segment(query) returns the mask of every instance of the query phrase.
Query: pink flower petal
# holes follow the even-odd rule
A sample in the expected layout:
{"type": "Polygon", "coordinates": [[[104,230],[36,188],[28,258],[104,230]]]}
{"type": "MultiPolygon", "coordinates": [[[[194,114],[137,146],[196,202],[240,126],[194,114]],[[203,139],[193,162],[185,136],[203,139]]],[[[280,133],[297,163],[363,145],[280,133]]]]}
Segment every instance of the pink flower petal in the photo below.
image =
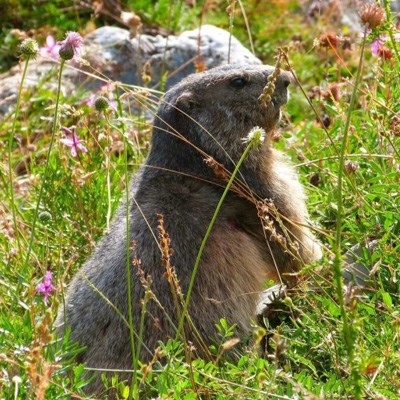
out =
{"type": "Polygon", "coordinates": [[[44,295],[44,302],[47,307],[48,302],[48,298],[50,295],[55,289],[53,285],[52,284],[52,275],[51,271],[47,271],[40,284],[37,285],[35,289],[37,293],[44,295]]]}
{"type": "Polygon", "coordinates": [[[60,142],[69,147],[75,146],[74,145],[74,141],[72,139],[66,138],[62,138],[61,137],[60,142]]]}
{"type": "Polygon", "coordinates": [[[46,44],[47,48],[52,49],[56,44],[54,37],[50,35],[49,34],[46,38],[46,44]]]}
{"type": "Polygon", "coordinates": [[[380,39],[376,39],[378,40],[373,41],[371,45],[371,51],[373,55],[377,55],[378,53],[379,48],[381,44],[381,40],[380,39]]]}
{"type": "Polygon", "coordinates": [[[62,129],[66,134],[71,135],[73,136],[69,138],[61,138],[60,141],[63,144],[71,148],[71,155],[74,157],[78,156],[77,155],[78,150],[83,151],[81,152],[87,153],[88,151],[79,138],[75,131],[71,129],[66,127],[62,127],[62,129]]]}
{"type": "Polygon", "coordinates": [[[64,51],[72,49],[73,53],[74,56],[78,56],[80,55],[83,44],[83,39],[79,33],[75,32],[67,32],[66,38],[62,41],[57,43],[60,47],[60,51],[64,51]]]}
{"type": "Polygon", "coordinates": [[[37,285],[35,290],[37,290],[35,291],[41,294],[45,293],[46,289],[45,290],[45,285],[42,283],[41,283],[37,285]]]}
{"type": "Polygon", "coordinates": [[[88,151],[87,149],[83,144],[79,143],[77,146],[79,150],[80,150],[85,153],[89,152],[88,151]]]}
{"type": "Polygon", "coordinates": [[[69,135],[73,135],[74,133],[75,132],[71,129],[66,127],[63,127],[61,128],[64,132],[65,133],[69,135]]]}

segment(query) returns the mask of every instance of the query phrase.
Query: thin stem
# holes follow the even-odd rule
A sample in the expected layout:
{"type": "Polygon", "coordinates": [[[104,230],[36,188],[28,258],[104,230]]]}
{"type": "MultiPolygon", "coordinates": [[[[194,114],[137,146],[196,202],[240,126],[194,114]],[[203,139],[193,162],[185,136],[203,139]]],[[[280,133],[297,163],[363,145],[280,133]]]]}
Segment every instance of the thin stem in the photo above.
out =
{"type": "Polygon", "coordinates": [[[62,58],[61,60],[58,78],[58,83],[56,99],[55,110],[52,127],[52,132],[48,149],[46,159],[45,169],[43,175],[40,189],[34,214],[30,239],[27,253],[24,265],[24,269],[27,267],[32,249],[33,243],[35,236],[35,232],[37,220],[39,212],[40,204],[43,196],[45,184],[47,179],[49,164],[50,157],[54,142],[55,134],[57,129],[58,121],[58,111],[61,88],[62,73],[65,62],[62,58]]]}
{"type": "MultiPolygon", "coordinates": [[[[114,125],[110,119],[108,113],[104,113],[108,126],[117,130],[123,136],[124,150],[125,176],[125,211],[126,227],[125,225],[126,233],[126,268],[127,290],[128,319],[130,340],[132,362],[133,376],[131,383],[129,395],[129,399],[139,399],[139,395],[137,381],[138,357],[137,358],[135,347],[135,336],[133,320],[132,282],[131,275],[131,263],[130,232],[130,200],[129,185],[128,162],[128,142],[125,130],[125,126],[122,122],[121,129],[114,125]]],[[[119,95],[117,93],[118,114],[122,117],[123,111],[119,95]]],[[[142,339],[142,333],[139,333],[138,346],[138,355],[140,350],[140,343],[142,339]]]]}
{"type": "Polygon", "coordinates": [[[236,0],[231,0],[228,7],[229,11],[229,31],[228,50],[228,59],[227,63],[229,64],[230,63],[231,53],[231,43],[233,34],[234,18],[235,10],[236,0]]]}
{"type": "Polygon", "coordinates": [[[282,54],[289,69],[296,84],[300,89],[314,113],[318,120],[321,126],[328,138],[335,152],[335,153],[339,155],[339,152],[334,142],[334,141],[325,125],[324,124],[321,116],[318,112],[316,108],[309,97],[306,92],[294,71],[292,67],[287,54],[283,51],[282,54]]]}
{"type": "Polygon", "coordinates": [[[111,190],[111,184],[110,169],[111,163],[110,159],[111,147],[110,132],[110,128],[109,126],[105,128],[107,141],[107,150],[105,153],[105,164],[106,170],[107,192],[107,200],[108,204],[107,206],[107,210],[106,223],[107,229],[108,231],[110,227],[111,215],[112,211],[111,190]]]}
{"type": "Polygon", "coordinates": [[[19,240],[19,232],[17,222],[17,214],[15,201],[14,190],[13,176],[12,157],[12,148],[14,136],[15,134],[16,124],[18,117],[20,106],[23,84],[25,80],[30,57],[29,56],[26,60],[20,84],[18,93],[16,106],[13,123],[9,138],[8,154],[9,178],[9,185],[11,206],[13,221],[19,254],[20,255],[22,254],[20,241],[19,240]]]}
{"type": "Polygon", "coordinates": [[[194,284],[195,279],[202,255],[204,251],[205,247],[210,235],[219,213],[222,205],[229,191],[238,172],[240,167],[247,156],[251,148],[255,146],[255,141],[254,139],[249,142],[237,164],[219,201],[217,205],[212,218],[210,222],[205,235],[200,246],[192,273],[184,305],[180,319],[177,332],[176,338],[178,338],[181,334],[184,322],[187,312],[190,299],[194,284]]]}
{"type": "MultiPolygon", "coordinates": [[[[352,113],[354,109],[357,92],[361,77],[365,44],[367,33],[367,29],[365,29],[363,39],[360,58],[355,82],[352,93],[344,129],[341,148],[340,147],[337,189],[337,219],[334,249],[335,259],[334,257],[333,268],[336,293],[343,323],[343,337],[349,361],[352,363],[354,352],[353,329],[349,324],[347,312],[344,303],[344,297],[342,268],[341,243],[343,216],[343,179],[344,173],[345,155],[352,113]]],[[[352,368],[352,373],[356,385],[359,380],[357,371],[352,368]]],[[[360,398],[361,390],[355,390],[356,399],[360,398]]]]}
{"type": "Polygon", "coordinates": [[[238,1],[245,24],[249,39],[250,49],[251,47],[251,51],[255,56],[255,50],[253,41],[250,27],[249,23],[245,9],[241,0],[238,1]]]}
{"type": "Polygon", "coordinates": [[[128,163],[128,142],[124,131],[123,133],[124,149],[125,173],[125,184],[126,228],[126,269],[127,287],[128,317],[130,340],[132,361],[133,373],[133,378],[131,384],[131,389],[129,393],[129,399],[136,398],[134,399],[139,399],[137,380],[137,359],[135,349],[134,331],[133,320],[133,312],[131,272],[131,259],[130,255],[131,251],[130,246],[130,207],[128,163]]]}
{"type": "MultiPolygon", "coordinates": [[[[393,26],[392,24],[388,30],[389,36],[393,49],[396,55],[397,61],[398,62],[400,62],[400,56],[398,48],[396,42],[393,32],[393,26]]],[[[386,11],[387,16],[388,20],[391,15],[391,13],[390,4],[388,0],[384,0],[385,11],[386,11]]]]}

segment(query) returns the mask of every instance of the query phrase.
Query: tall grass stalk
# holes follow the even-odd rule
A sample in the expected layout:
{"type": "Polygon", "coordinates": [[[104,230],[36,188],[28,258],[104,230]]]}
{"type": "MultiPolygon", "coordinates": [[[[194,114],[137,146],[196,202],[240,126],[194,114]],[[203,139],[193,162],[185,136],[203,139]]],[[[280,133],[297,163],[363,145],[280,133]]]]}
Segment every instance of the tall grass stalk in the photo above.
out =
{"type": "MultiPolygon", "coordinates": [[[[129,176],[128,167],[129,163],[128,146],[128,142],[125,130],[125,125],[123,125],[119,128],[113,124],[109,117],[109,113],[105,113],[106,120],[110,128],[116,129],[123,136],[124,150],[125,184],[125,209],[126,231],[126,269],[127,291],[128,320],[132,361],[133,377],[130,388],[129,395],[129,399],[139,399],[139,391],[137,379],[138,359],[135,344],[133,318],[133,307],[132,309],[133,300],[131,272],[131,258],[130,256],[131,252],[130,229],[130,204],[129,181],[129,176]]],[[[118,99],[118,111],[119,115],[122,115],[122,108],[119,97],[118,99]]],[[[138,337],[138,344],[142,339],[141,335],[138,337]]],[[[143,333],[143,327],[139,330],[143,333]]]]}
{"type": "Polygon", "coordinates": [[[352,113],[354,109],[359,84],[362,73],[363,61],[365,45],[367,34],[367,30],[365,27],[361,48],[361,52],[355,82],[352,92],[344,128],[339,157],[339,166],[336,197],[337,205],[337,219],[335,235],[335,241],[333,245],[334,256],[333,267],[334,279],[337,298],[339,305],[343,326],[343,338],[348,358],[351,375],[353,381],[354,387],[353,395],[356,400],[362,398],[362,385],[360,372],[355,365],[354,348],[354,325],[349,323],[349,317],[344,302],[344,288],[342,270],[342,253],[341,242],[342,238],[343,208],[343,182],[345,162],[345,157],[352,113]]]}
{"type": "Polygon", "coordinates": [[[24,264],[24,270],[27,268],[29,261],[35,235],[36,225],[39,213],[40,205],[43,195],[48,173],[49,163],[50,158],[54,142],[55,135],[58,127],[58,112],[61,89],[62,73],[65,62],[65,60],[61,57],[58,79],[58,83],[57,87],[55,108],[50,141],[49,146],[46,157],[45,169],[42,177],[41,184],[34,214],[29,243],[27,252],[24,264]]]}
{"type": "Polygon", "coordinates": [[[9,184],[9,191],[11,207],[14,227],[17,244],[20,256],[22,255],[22,251],[20,242],[19,237],[19,233],[17,221],[17,213],[15,201],[14,190],[13,176],[12,155],[12,148],[18,116],[20,107],[22,92],[23,85],[25,80],[29,62],[32,57],[26,57],[25,63],[20,84],[19,86],[16,105],[12,127],[9,135],[8,150],[8,162],[9,184]]]}
{"type": "Polygon", "coordinates": [[[229,18],[229,31],[228,50],[228,64],[230,63],[231,53],[231,44],[232,40],[234,23],[235,11],[236,0],[230,0],[229,3],[227,10],[228,10],[229,18]]]}
{"type": "MultiPolygon", "coordinates": [[[[202,255],[215,223],[223,203],[227,195],[242,164],[247,157],[249,153],[252,148],[258,146],[260,142],[260,138],[255,134],[250,139],[232,174],[224,191],[217,205],[212,218],[209,224],[196,258],[191,277],[185,301],[180,319],[176,336],[177,340],[180,336],[182,331],[188,308],[192,291],[202,255]]],[[[255,130],[258,128],[254,128],[255,130]]]]}
{"type": "Polygon", "coordinates": [[[137,364],[138,364],[135,350],[134,329],[133,323],[132,294],[131,269],[130,244],[130,211],[129,188],[128,159],[128,143],[127,138],[123,134],[124,150],[125,172],[125,188],[126,220],[126,268],[128,303],[128,317],[130,337],[131,352],[132,356],[133,378],[131,384],[131,389],[129,393],[129,399],[139,399],[137,380],[137,364]]]}
{"type": "MultiPolygon", "coordinates": [[[[390,25],[392,26],[388,29],[387,29],[391,43],[397,59],[397,62],[400,63],[400,56],[398,48],[393,31],[393,24],[390,25]]],[[[391,10],[390,2],[389,0],[385,0],[383,1],[384,5],[386,14],[388,20],[391,15],[391,10]]]]}

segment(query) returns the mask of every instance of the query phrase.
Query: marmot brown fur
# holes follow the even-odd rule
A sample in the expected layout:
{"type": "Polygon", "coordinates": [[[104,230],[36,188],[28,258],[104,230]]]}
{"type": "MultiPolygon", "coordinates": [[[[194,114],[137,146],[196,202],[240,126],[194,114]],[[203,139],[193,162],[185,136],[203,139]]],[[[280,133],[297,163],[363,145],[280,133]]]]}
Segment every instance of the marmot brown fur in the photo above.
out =
{"type": "MultiPolygon", "coordinates": [[[[253,127],[258,126],[270,134],[280,116],[280,107],[286,103],[289,74],[282,71],[275,82],[276,88],[271,102],[264,106],[259,98],[274,68],[267,66],[234,66],[230,65],[191,75],[167,92],[161,102],[155,119],[150,154],[130,186],[129,248],[134,243],[129,262],[131,266],[133,322],[137,334],[139,328],[144,290],[134,258],[140,261],[140,268],[152,278],[151,289],[163,308],[152,299],[147,303],[141,358],[148,361],[160,341],[165,341],[176,334],[177,319],[175,306],[163,264],[157,234],[158,214],[162,214],[166,231],[169,235],[174,252],[170,260],[176,272],[182,292],[186,295],[194,264],[201,243],[227,181],[204,159],[215,160],[231,172],[245,149],[244,139],[253,127]]],[[[282,274],[298,271],[304,263],[308,263],[319,257],[319,248],[307,227],[307,215],[303,190],[294,172],[271,146],[268,137],[259,149],[252,149],[241,168],[238,177],[250,198],[233,190],[228,193],[206,246],[201,260],[189,306],[189,315],[199,334],[206,343],[218,338],[215,325],[222,318],[226,318],[229,324],[236,324],[236,335],[248,334],[260,292],[267,279],[279,280],[282,274]],[[274,227],[266,230],[261,221],[262,216],[253,199],[268,199],[266,210],[278,210],[279,218],[272,212],[267,221],[274,227]],[[293,242],[291,246],[282,245],[282,236],[293,242]],[[281,240],[273,239],[274,232],[281,240]]],[[[67,292],[65,312],[61,309],[57,322],[61,330],[71,327],[71,338],[86,347],[80,358],[88,367],[116,369],[132,369],[132,362],[129,329],[110,303],[128,320],[128,302],[126,268],[127,262],[126,205],[122,204],[109,230],[98,245],[93,255],[76,275],[67,292]]],[[[101,383],[97,378],[88,390],[99,390],[101,383]]],[[[188,332],[188,338],[199,349],[196,339],[188,332]]]]}

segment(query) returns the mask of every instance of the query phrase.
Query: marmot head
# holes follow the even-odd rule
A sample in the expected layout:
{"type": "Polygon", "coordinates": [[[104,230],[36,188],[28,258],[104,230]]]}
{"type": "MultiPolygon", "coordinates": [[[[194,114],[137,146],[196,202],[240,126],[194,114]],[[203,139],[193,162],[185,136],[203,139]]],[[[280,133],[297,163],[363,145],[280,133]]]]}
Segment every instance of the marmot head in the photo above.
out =
{"type": "Polygon", "coordinates": [[[155,120],[153,138],[153,146],[176,147],[178,138],[187,141],[226,166],[230,164],[230,160],[237,161],[244,150],[245,145],[243,141],[251,129],[257,126],[264,128],[268,133],[273,129],[280,116],[280,107],[287,102],[288,94],[287,88],[291,80],[289,73],[283,71],[279,74],[275,83],[275,91],[270,102],[265,105],[259,98],[268,82],[268,77],[274,72],[274,67],[268,66],[242,65],[225,65],[200,73],[190,75],[172,88],[165,95],[160,106],[155,120]]]}

